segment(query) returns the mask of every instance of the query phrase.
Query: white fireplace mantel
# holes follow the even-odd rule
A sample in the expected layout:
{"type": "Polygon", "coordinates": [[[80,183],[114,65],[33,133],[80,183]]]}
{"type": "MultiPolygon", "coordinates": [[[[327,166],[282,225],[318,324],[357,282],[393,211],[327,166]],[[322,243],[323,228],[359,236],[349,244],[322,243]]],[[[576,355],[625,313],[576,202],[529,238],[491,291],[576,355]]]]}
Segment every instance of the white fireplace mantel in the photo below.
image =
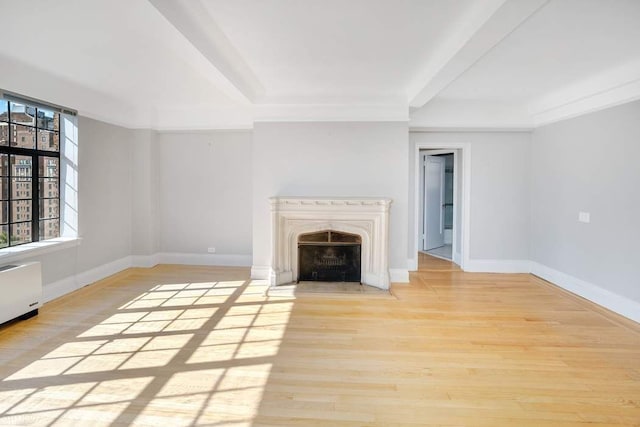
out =
{"type": "Polygon", "coordinates": [[[300,234],[325,230],[332,230],[360,235],[362,240],[361,257],[361,277],[363,283],[383,289],[388,289],[390,284],[389,267],[389,211],[392,200],[388,198],[342,198],[270,197],[272,222],[271,231],[272,252],[271,275],[270,279],[271,285],[287,284],[297,280],[298,256],[297,245],[300,234]]]}

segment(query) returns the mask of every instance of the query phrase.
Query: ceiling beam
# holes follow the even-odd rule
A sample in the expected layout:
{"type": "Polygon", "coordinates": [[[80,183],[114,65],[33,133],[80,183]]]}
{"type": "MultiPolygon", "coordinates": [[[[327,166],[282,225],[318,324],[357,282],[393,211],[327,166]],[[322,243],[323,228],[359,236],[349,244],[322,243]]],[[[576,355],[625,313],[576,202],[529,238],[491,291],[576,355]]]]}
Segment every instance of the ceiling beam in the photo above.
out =
{"type": "Polygon", "coordinates": [[[253,72],[212,18],[210,14],[200,0],[148,0],[152,5],[197,49],[217,71],[218,76],[219,88],[232,98],[238,101],[253,103],[264,94],[264,88],[253,72]]]}
{"type": "Polygon", "coordinates": [[[528,106],[529,113],[532,115],[534,124],[540,126],[622,104],[640,99],[640,59],[632,62],[625,63],[578,81],[552,92],[543,95],[531,102],[528,106]]]}
{"type": "Polygon", "coordinates": [[[485,2],[475,2],[473,7],[457,24],[453,26],[450,35],[434,53],[407,91],[410,107],[419,108],[423,106],[453,82],[501,41],[551,0],[489,0],[485,2]]]}

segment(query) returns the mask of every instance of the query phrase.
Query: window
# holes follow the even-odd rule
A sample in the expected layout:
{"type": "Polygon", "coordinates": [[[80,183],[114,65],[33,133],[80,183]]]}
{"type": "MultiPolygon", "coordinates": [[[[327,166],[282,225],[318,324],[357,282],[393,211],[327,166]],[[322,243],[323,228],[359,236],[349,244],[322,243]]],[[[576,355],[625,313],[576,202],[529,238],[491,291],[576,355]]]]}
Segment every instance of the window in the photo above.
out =
{"type": "Polygon", "coordinates": [[[60,114],[53,109],[0,98],[0,248],[60,237],[60,114]]]}

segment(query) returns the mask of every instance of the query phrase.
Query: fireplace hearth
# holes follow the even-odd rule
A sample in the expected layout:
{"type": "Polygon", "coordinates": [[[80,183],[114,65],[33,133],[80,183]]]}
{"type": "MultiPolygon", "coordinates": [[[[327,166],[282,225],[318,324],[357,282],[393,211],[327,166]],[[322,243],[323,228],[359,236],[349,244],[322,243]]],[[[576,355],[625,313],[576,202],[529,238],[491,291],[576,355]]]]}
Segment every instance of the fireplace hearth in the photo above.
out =
{"type": "Polygon", "coordinates": [[[328,230],[319,232],[301,234],[298,239],[298,281],[349,282],[361,282],[361,238],[357,235],[328,230]]]}

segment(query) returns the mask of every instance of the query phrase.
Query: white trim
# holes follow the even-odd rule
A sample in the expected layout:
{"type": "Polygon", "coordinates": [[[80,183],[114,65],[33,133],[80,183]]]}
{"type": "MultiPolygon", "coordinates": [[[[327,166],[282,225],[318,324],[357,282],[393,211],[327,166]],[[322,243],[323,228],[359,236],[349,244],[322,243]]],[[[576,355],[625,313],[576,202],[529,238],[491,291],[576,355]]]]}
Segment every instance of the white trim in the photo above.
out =
{"type": "Polygon", "coordinates": [[[159,254],[155,254],[151,255],[132,255],[132,267],[147,268],[151,268],[159,264],[159,254]]]}
{"type": "Polygon", "coordinates": [[[71,276],[48,284],[43,284],[43,303],[48,302],[72,292],[82,287],[82,286],[77,284],[76,278],[75,276],[71,276]]]}
{"type": "Polygon", "coordinates": [[[398,269],[390,268],[389,271],[390,275],[390,279],[392,283],[409,283],[409,271],[406,269],[398,269]]]}
{"type": "Polygon", "coordinates": [[[250,274],[251,279],[262,280],[269,280],[271,276],[271,267],[269,266],[257,265],[252,265],[251,268],[251,276],[250,274]]]}
{"type": "Polygon", "coordinates": [[[44,284],[43,289],[43,299],[45,303],[69,293],[131,267],[132,259],[130,256],[122,258],[97,267],[48,284],[44,284]]]}
{"type": "Polygon", "coordinates": [[[259,104],[254,106],[254,122],[361,122],[381,121],[388,122],[409,122],[409,110],[406,104],[366,105],[320,104],[259,104]]]}
{"type": "Polygon", "coordinates": [[[539,127],[560,121],[580,116],[640,99],[640,79],[599,92],[570,101],[566,101],[545,111],[538,112],[533,114],[534,126],[539,127]]]}
{"type": "Polygon", "coordinates": [[[418,133],[429,133],[452,132],[462,133],[489,132],[507,132],[511,133],[518,132],[522,132],[526,133],[534,131],[534,128],[530,126],[519,126],[507,127],[503,126],[463,127],[441,127],[419,126],[409,126],[409,132],[418,133]]]}
{"type": "Polygon", "coordinates": [[[407,263],[408,271],[417,271],[418,269],[418,259],[416,258],[411,258],[407,260],[407,263]]]}
{"type": "MultiPolygon", "coordinates": [[[[186,134],[184,133],[193,134],[224,134],[228,133],[251,134],[253,127],[253,122],[243,125],[228,127],[219,127],[209,128],[205,127],[201,128],[181,127],[168,127],[166,128],[158,127],[151,129],[164,134],[186,134]]],[[[185,141],[187,144],[189,141],[185,141]]]]}
{"type": "Polygon", "coordinates": [[[131,261],[132,263],[131,255],[126,257],[122,258],[97,267],[87,271],[76,274],[77,282],[84,286],[84,285],[96,282],[114,274],[118,273],[132,266],[131,261]]]}
{"type": "Polygon", "coordinates": [[[30,243],[22,245],[0,249],[0,264],[9,263],[24,259],[42,255],[53,252],[73,247],[80,245],[82,239],[74,237],[60,237],[53,239],[30,243]]]}
{"type": "Polygon", "coordinates": [[[607,290],[601,287],[551,268],[536,262],[530,262],[530,268],[531,274],[535,275],[556,285],[570,292],[580,296],[632,320],[640,323],[640,302],[635,301],[607,290]]]}
{"type": "Polygon", "coordinates": [[[179,253],[158,253],[151,255],[132,255],[132,267],[150,268],[160,264],[202,265],[221,266],[236,266],[247,267],[251,266],[252,255],[224,254],[179,253]]]}
{"type": "MultiPolygon", "coordinates": [[[[414,239],[413,253],[417,254],[420,248],[420,241],[419,237],[420,225],[420,150],[430,149],[455,150],[459,150],[462,157],[462,206],[457,206],[454,201],[454,230],[453,243],[454,252],[458,252],[463,254],[462,258],[458,260],[458,264],[464,271],[469,260],[470,224],[471,175],[471,143],[433,142],[418,142],[415,144],[414,187],[414,239]],[[457,248],[457,233],[461,233],[461,237],[462,248],[457,248]],[[457,230],[457,215],[461,215],[461,230],[457,230]]],[[[454,200],[457,198],[457,190],[460,174],[456,166],[458,153],[454,152],[454,200]]]]}
{"type": "Polygon", "coordinates": [[[465,264],[464,272],[469,272],[505,273],[530,273],[530,261],[526,260],[514,260],[482,259],[469,259],[465,264]]]}
{"type": "Polygon", "coordinates": [[[252,259],[252,255],[224,254],[211,254],[189,253],[159,253],[154,255],[157,264],[171,264],[194,265],[227,266],[232,266],[247,267],[251,266],[252,259]]]}
{"type": "Polygon", "coordinates": [[[47,302],[129,268],[136,267],[149,268],[159,264],[207,265],[216,266],[240,266],[245,267],[251,265],[251,255],[200,254],[186,253],[159,253],[151,255],[138,255],[128,256],[54,282],[43,285],[44,302],[47,302]]]}
{"type": "Polygon", "coordinates": [[[461,256],[460,252],[454,252],[453,255],[452,260],[455,264],[460,265],[461,260],[461,256]]]}

